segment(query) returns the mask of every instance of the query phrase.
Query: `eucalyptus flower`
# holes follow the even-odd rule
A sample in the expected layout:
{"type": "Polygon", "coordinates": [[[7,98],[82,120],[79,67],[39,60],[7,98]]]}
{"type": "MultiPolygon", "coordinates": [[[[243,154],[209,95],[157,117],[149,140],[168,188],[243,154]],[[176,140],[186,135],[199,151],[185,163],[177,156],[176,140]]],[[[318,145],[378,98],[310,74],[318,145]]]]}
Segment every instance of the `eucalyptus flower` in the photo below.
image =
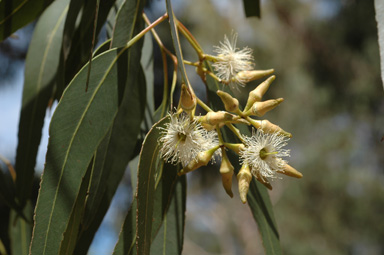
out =
{"type": "Polygon", "coordinates": [[[214,52],[218,53],[217,54],[217,61],[213,65],[214,68],[218,77],[223,80],[228,82],[231,89],[236,88],[236,85],[244,86],[247,80],[242,78],[242,76],[236,75],[240,72],[245,71],[249,71],[253,69],[253,61],[254,59],[252,54],[253,52],[251,48],[245,47],[241,50],[236,48],[237,38],[238,37],[237,33],[233,33],[230,41],[225,34],[224,42],[220,42],[220,46],[215,46],[214,52]]]}
{"type": "Polygon", "coordinates": [[[278,133],[264,133],[261,129],[257,129],[257,131],[253,130],[251,137],[243,136],[245,145],[244,149],[240,151],[239,155],[243,163],[249,165],[252,173],[257,179],[261,179],[262,182],[268,182],[266,178],[276,178],[276,172],[284,173],[287,165],[287,161],[281,158],[290,156],[290,150],[282,148],[287,145],[289,138],[278,133]]]}
{"type": "Polygon", "coordinates": [[[192,160],[197,161],[197,157],[200,152],[206,151],[218,145],[219,143],[216,131],[208,131],[202,127],[200,123],[193,119],[191,120],[189,115],[185,114],[175,115],[177,114],[169,114],[170,118],[170,123],[165,124],[165,128],[161,128],[161,135],[159,142],[161,145],[160,154],[163,159],[173,164],[182,163],[183,167],[187,166],[192,160]]]}

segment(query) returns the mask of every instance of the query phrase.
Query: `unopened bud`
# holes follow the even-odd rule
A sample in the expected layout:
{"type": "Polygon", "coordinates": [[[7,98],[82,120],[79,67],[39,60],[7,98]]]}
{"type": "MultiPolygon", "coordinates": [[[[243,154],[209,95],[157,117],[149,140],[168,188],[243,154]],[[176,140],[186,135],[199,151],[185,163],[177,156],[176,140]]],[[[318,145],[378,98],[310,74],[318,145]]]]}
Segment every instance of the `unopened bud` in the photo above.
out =
{"type": "Polygon", "coordinates": [[[259,79],[272,74],[274,71],[274,69],[271,69],[267,70],[261,70],[243,71],[239,72],[235,77],[235,79],[239,80],[244,83],[247,83],[251,81],[259,79]]]}
{"type": "Polygon", "coordinates": [[[224,146],[229,149],[233,151],[237,154],[239,154],[240,151],[245,149],[245,145],[241,143],[236,144],[230,143],[224,143],[224,146]]]}
{"type": "Polygon", "coordinates": [[[209,112],[198,120],[202,123],[206,123],[210,125],[215,126],[218,124],[224,123],[230,121],[234,121],[238,119],[239,119],[239,117],[229,113],[222,111],[220,111],[216,112],[209,112]]]}
{"type": "Polygon", "coordinates": [[[220,146],[216,146],[211,149],[206,151],[200,152],[198,153],[197,158],[193,160],[185,167],[178,172],[179,177],[180,176],[197,169],[197,168],[207,165],[211,159],[214,153],[219,147],[220,146]]]}
{"type": "Polygon", "coordinates": [[[279,172],[288,176],[297,178],[301,178],[303,177],[302,173],[301,173],[294,168],[287,164],[285,164],[283,171],[279,171],[279,172]]]}
{"type": "Polygon", "coordinates": [[[237,175],[239,192],[241,201],[245,204],[247,201],[247,195],[249,188],[250,183],[252,179],[252,175],[249,167],[248,164],[244,163],[241,168],[238,174],[237,175]]]}
{"type": "Polygon", "coordinates": [[[195,109],[196,105],[196,98],[194,94],[188,88],[185,84],[182,84],[181,90],[180,101],[180,106],[184,111],[189,112],[190,112],[195,109]]]}
{"type": "Polygon", "coordinates": [[[244,110],[244,112],[248,111],[252,106],[255,102],[261,101],[261,100],[263,96],[267,91],[271,83],[275,80],[275,76],[274,75],[270,77],[262,83],[258,85],[255,89],[250,92],[249,95],[246,106],[244,110]]]}
{"type": "Polygon", "coordinates": [[[234,168],[230,162],[230,161],[228,158],[224,148],[222,148],[222,159],[220,168],[220,172],[222,177],[222,183],[224,188],[226,192],[231,198],[233,197],[232,188],[232,179],[234,172],[234,168]]]}
{"type": "Polygon", "coordinates": [[[255,102],[251,108],[245,113],[244,113],[246,116],[253,115],[260,117],[262,116],[269,111],[273,109],[277,106],[282,102],[285,100],[283,98],[279,98],[277,99],[273,99],[261,102],[255,102]]]}
{"type": "Polygon", "coordinates": [[[263,130],[266,133],[270,133],[270,134],[274,133],[278,133],[287,137],[292,137],[292,133],[291,135],[290,133],[285,131],[277,125],[274,124],[267,120],[255,120],[251,118],[246,119],[252,124],[255,128],[263,130]]]}
{"type": "Polygon", "coordinates": [[[239,109],[239,101],[235,98],[233,98],[230,94],[220,90],[219,91],[218,89],[217,94],[221,99],[224,104],[226,111],[233,112],[237,112],[239,109]]]}

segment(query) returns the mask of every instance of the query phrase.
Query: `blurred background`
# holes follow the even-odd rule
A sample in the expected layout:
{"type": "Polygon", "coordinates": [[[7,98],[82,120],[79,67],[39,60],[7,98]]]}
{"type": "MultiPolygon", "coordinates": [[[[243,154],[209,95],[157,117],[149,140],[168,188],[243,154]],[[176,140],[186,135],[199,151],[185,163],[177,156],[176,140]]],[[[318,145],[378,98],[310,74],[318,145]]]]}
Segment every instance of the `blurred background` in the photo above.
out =
{"type": "MultiPolygon", "coordinates": [[[[253,49],[257,69],[275,68],[276,79],[264,99],[283,97],[286,101],[263,117],[294,134],[288,146],[291,151],[290,164],[303,173],[304,177],[300,180],[283,177],[272,182],[273,189],[270,193],[284,254],[336,254],[367,255],[384,254],[384,140],[384,93],[380,75],[380,63],[373,0],[271,0],[261,1],[261,19],[253,18],[246,19],[241,0],[200,0],[188,1],[174,0],[175,15],[191,31],[206,53],[213,53],[213,47],[234,31],[238,33],[238,48],[247,46],[253,49]]],[[[183,254],[213,255],[218,254],[264,254],[263,248],[256,224],[247,205],[243,205],[238,198],[237,184],[234,178],[234,199],[228,198],[221,184],[221,177],[217,167],[211,166],[188,174],[187,218],[183,254]]],[[[17,132],[22,92],[24,60],[33,28],[31,24],[0,44],[0,115],[2,119],[0,126],[0,153],[14,163],[17,142],[17,132]]],[[[111,254],[132,196],[130,173],[128,169],[112,205],[91,247],[90,254],[111,254]]],[[[162,70],[158,47],[154,44],[155,91],[157,103],[161,101],[162,70]]],[[[152,21],[165,12],[164,1],[152,0],[145,11],[152,21]]],[[[193,68],[187,67],[190,80],[199,97],[205,98],[205,88],[193,68]]],[[[37,165],[38,175],[42,172],[47,144],[47,120],[37,165]]],[[[156,29],[167,46],[172,49],[167,23],[156,29]]],[[[197,56],[185,41],[184,46],[184,58],[196,62],[197,56]]],[[[242,90],[240,101],[245,101],[249,91],[256,87],[260,81],[254,81],[242,90]]]]}

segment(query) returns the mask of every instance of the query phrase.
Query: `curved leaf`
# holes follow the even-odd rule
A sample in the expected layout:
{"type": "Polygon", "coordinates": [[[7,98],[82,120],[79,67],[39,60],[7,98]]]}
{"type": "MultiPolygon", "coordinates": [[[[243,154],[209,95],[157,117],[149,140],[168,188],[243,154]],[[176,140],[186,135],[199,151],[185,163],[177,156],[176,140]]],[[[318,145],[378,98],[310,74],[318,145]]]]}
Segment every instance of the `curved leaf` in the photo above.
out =
{"type": "Polygon", "coordinates": [[[131,1],[129,0],[125,0],[118,11],[116,20],[114,28],[112,41],[111,43],[111,47],[124,47],[133,36],[134,34],[134,27],[131,25],[134,24],[141,18],[141,14],[143,9],[144,1],[142,0],[131,1]]]}
{"type": "Polygon", "coordinates": [[[136,193],[137,203],[136,217],[137,217],[136,223],[137,249],[137,253],[141,255],[147,255],[150,251],[153,214],[154,208],[155,188],[156,180],[155,176],[157,172],[158,164],[163,164],[162,159],[159,159],[158,154],[159,150],[158,139],[160,135],[160,131],[158,127],[170,119],[167,116],[153,126],[147,135],[144,141],[140,155],[140,158],[138,168],[138,174],[137,189],[136,193]]]}
{"type": "MultiPolygon", "coordinates": [[[[166,215],[164,216],[163,223],[154,240],[151,246],[151,254],[156,255],[158,254],[177,255],[181,254],[182,252],[184,237],[185,216],[186,206],[186,180],[185,175],[178,179],[175,190],[173,194],[172,200],[167,211],[166,215]]],[[[157,189],[155,193],[158,193],[157,189]]]]}
{"type": "Polygon", "coordinates": [[[137,239],[139,245],[139,239],[145,235],[147,239],[148,249],[150,244],[157,234],[160,228],[171,201],[174,194],[176,185],[180,179],[177,175],[177,168],[169,164],[164,164],[163,160],[158,160],[158,146],[157,142],[159,131],[157,128],[164,125],[168,118],[164,118],[154,126],[147,135],[142,150],[139,161],[138,178],[139,176],[139,185],[146,180],[150,180],[149,186],[137,187],[137,196],[135,196],[125,220],[124,224],[120,233],[118,243],[117,243],[113,254],[117,255],[124,254],[143,254],[136,249],[135,245],[137,239]],[[147,226],[141,230],[137,229],[136,220],[138,220],[138,224],[147,226]],[[147,218],[142,216],[144,211],[152,215],[147,218]],[[148,194],[148,188],[156,191],[148,194]],[[136,239],[136,234],[140,237],[136,239]],[[139,202],[140,208],[137,207],[139,202]],[[149,197],[145,197],[147,193],[149,197]],[[152,225],[148,228],[148,224],[152,225]],[[148,221],[149,217],[152,220],[148,221]],[[153,159],[152,163],[150,159],[153,159]]]}
{"type": "Polygon", "coordinates": [[[33,211],[32,202],[29,200],[23,210],[23,214],[28,220],[24,219],[18,215],[19,213],[11,209],[10,218],[10,222],[9,231],[10,235],[11,245],[12,254],[28,254],[29,246],[31,238],[32,230],[32,219],[33,211]]]}
{"type": "Polygon", "coordinates": [[[26,200],[30,196],[38,147],[40,143],[46,110],[51,97],[56,73],[59,63],[61,45],[63,30],[63,26],[68,8],[68,0],[59,0],[49,6],[40,18],[36,26],[26,59],[24,88],[23,91],[22,108],[20,116],[17,153],[15,166],[17,175],[16,182],[17,195],[21,206],[24,206],[26,200]]]}
{"type": "Polygon", "coordinates": [[[12,33],[36,19],[40,14],[53,0],[8,0],[6,1],[0,1],[0,42],[6,38],[12,34],[12,33]]]}
{"type": "Polygon", "coordinates": [[[82,179],[91,160],[94,152],[109,129],[116,115],[118,109],[117,66],[117,61],[124,51],[110,50],[96,57],[93,62],[89,84],[88,92],[85,92],[85,84],[87,77],[88,65],[84,67],[74,79],[66,90],[52,118],[50,129],[50,136],[44,171],[35,212],[35,223],[31,246],[31,254],[58,254],[63,233],[66,231],[72,210],[79,191],[82,179]]]}
{"type": "Polygon", "coordinates": [[[182,81],[190,87],[188,78],[186,74],[185,66],[184,65],[182,52],[180,42],[177,28],[176,23],[176,21],[171,3],[171,0],[166,0],[166,6],[169,19],[171,34],[175,50],[176,58],[177,56],[178,65],[181,75],[182,81]]]}

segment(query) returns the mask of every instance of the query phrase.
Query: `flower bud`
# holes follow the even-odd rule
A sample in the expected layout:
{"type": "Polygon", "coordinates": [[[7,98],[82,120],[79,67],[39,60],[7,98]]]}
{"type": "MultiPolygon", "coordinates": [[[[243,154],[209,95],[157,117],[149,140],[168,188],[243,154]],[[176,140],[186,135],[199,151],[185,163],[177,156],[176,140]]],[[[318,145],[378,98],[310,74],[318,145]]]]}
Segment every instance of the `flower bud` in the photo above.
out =
{"type": "Polygon", "coordinates": [[[287,137],[292,137],[292,134],[283,130],[283,129],[267,120],[255,120],[251,118],[246,119],[252,124],[255,128],[263,130],[266,133],[270,133],[270,134],[274,133],[278,133],[287,137]]]}
{"type": "Polygon", "coordinates": [[[237,175],[239,192],[241,201],[245,204],[247,201],[247,195],[249,188],[250,183],[252,179],[252,175],[249,167],[248,164],[244,163],[241,168],[238,174],[237,175]]]}
{"type": "Polygon", "coordinates": [[[224,123],[230,121],[234,121],[238,119],[239,119],[239,117],[229,113],[222,111],[220,111],[216,112],[209,112],[198,120],[202,123],[206,123],[210,125],[215,126],[218,124],[224,123]]]}
{"type": "Polygon", "coordinates": [[[239,72],[235,77],[236,80],[239,80],[244,83],[247,83],[251,81],[259,79],[272,74],[274,71],[274,69],[271,69],[267,70],[259,70],[243,71],[239,72]]]}
{"type": "Polygon", "coordinates": [[[288,176],[297,178],[301,178],[303,177],[302,173],[301,173],[294,168],[287,164],[285,164],[283,171],[277,171],[288,176]]]}
{"type": "Polygon", "coordinates": [[[222,183],[224,188],[226,192],[231,198],[233,197],[232,188],[232,179],[234,172],[234,168],[230,162],[230,161],[228,158],[224,148],[222,148],[222,159],[220,168],[220,172],[222,177],[222,183]]]}
{"type": "Polygon", "coordinates": [[[244,112],[248,111],[252,106],[255,102],[260,101],[268,89],[271,83],[275,80],[275,76],[274,75],[270,77],[262,83],[258,85],[255,89],[250,92],[249,95],[246,106],[244,110],[244,112]]]}
{"type": "Polygon", "coordinates": [[[180,106],[184,111],[189,112],[190,112],[195,109],[196,105],[196,98],[194,94],[188,88],[185,84],[182,84],[181,90],[180,101],[180,106]]]}
{"type": "Polygon", "coordinates": [[[178,174],[180,176],[187,173],[197,169],[199,167],[207,165],[211,159],[214,153],[219,147],[220,146],[216,146],[211,149],[206,151],[199,152],[196,159],[191,161],[188,165],[179,171],[178,174]]]}
{"type": "Polygon", "coordinates": [[[218,89],[217,94],[221,99],[224,104],[225,110],[231,112],[237,112],[239,109],[239,101],[235,98],[234,98],[228,93],[224,92],[218,89]]]}
{"type": "Polygon", "coordinates": [[[255,102],[251,108],[245,113],[244,113],[246,116],[253,115],[260,117],[262,116],[269,111],[273,109],[277,106],[282,102],[285,100],[283,98],[279,98],[277,99],[273,99],[261,102],[255,102]]]}
{"type": "Polygon", "coordinates": [[[239,154],[239,152],[245,148],[245,145],[242,143],[235,144],[231,143],[224,143],[224,146],[229,149],[233,151],[238,154],[239,154]]]}

